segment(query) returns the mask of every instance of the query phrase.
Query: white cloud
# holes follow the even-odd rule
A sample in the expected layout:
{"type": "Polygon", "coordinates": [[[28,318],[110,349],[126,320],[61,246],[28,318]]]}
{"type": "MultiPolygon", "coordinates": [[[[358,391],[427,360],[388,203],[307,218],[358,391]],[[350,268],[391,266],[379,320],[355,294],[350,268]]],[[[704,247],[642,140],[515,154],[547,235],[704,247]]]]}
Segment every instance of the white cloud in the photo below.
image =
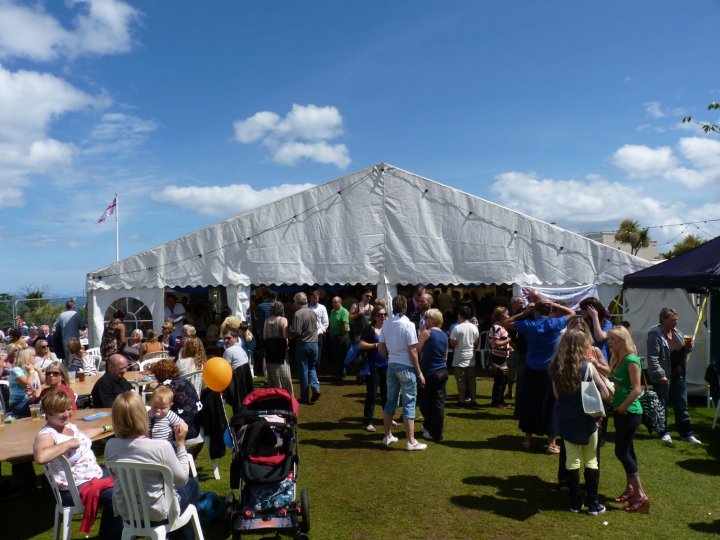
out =
{"type": "Polygon", "coordinates": [[[704,169],[709,169],[716,170],[720,169],[720,141],[714,139],[698,137],[687,137],[680,139],[678,146],[681,154],[695,166],[704,169]]]}
{"type": "Polygon", "coordinates": [[[331,145],[327,142],[343,134],[342,123],[343,119],[338,109],[332,106],[319,107],[313,104],[303,105],[293,104],[291,111],[283,118],[271,111],[261,111],[245,119],[234,122],[235,140],[244,144],[259,141],[272,151],[274,161],[286,165],[293,165],[303,158],[322,163],[333,164],[344,170],[351,162],[348,149],[344,144],[331,145]]]}
{"type": "Polygon", "coordinates": [[[683,184],[692,189],[698,188],[703,186],[710,182],[711,178],[706,174],[704,174],[696,170],[690,169],[683,167],[678,167],[665,172],[662,176],[666,179],[673,182],[678,182],[683,184]]]}
{"type": "Polygon", "coordinates": [[[51,171],[56,171],[69,166],[76,151],[75,145],[50,138],[48,134],[51,122],[65,114],[86,108],[106,106],[107,102],[105,98],[92,97],[53,75],[27,71],[11,72],[0,65],[0,179],[3,189],[1,206],[23,206],[22,188],[29,185],[29,175],[51,171]]]}
{"type": "Polygon", "coordinates": [[[596,175],[592,175],[583,180],[563,180],[540,178],[534,173],[526,173],[513,171],[499,174],[490,189],[497,197],[498,202],[514,210],[522,212],[548,222],[554,222],[572,230],[587,230],[611,229],[630,213],[634,216],[642,216],[642,223],[661,224],[673,219],[679,208],[646,196],[638,189],[616,182],[611,182],[596,175]],[[631,208],[626,204],[608,204],[608,200],[633,202],[631,208]]]}
{"type": "Polygon", "coordinates": [[[656,101],[651,102],[647,102],[643,104],[645,108],[648,115],[652,118],[656,119],[663,118],[666,114],[662,111],[660,102],[656,101]]]}
{"type": "Polygon", "coordinates": [[[78,7],[79,13],[72,19],[72,29],[66,29],[40,5],[24,5],[12,0],[0,0],[0,58],[22,57],[37,61],[52,61],[60,56],[75,57],[87,55],[112,54],[127,52],[132,46],[131,26],[139,20],[140,14],[136,9],[124,2],[117,0],[69,0],[65,5],[70,8],[78,7]]]}
{"type": "Polygon", "coordinates": [[[257,190],[246,184],[233,184],[226,186],[193,186],[189,187],[169,186],[151,196],[152,199],[159,202],[170,203],[208,215],[223,216],[232,216],[307,189],[314,187],[314,184],[307,183],[303,184],[283,184],[268,188],[257,190]]]}
{"type": "Polygon", "coordinates": [[[334,164],[343,169],[347,167],[351,162],[347,148],[344,144],[330,145],[325,142],[310,143],[294,142],[289,142],[279,146],[275,153],[274,160],[279,163],[289,165],[293,165],[303,158],[307,158],[321,163],[334,164]]]}
{"type": "Polygon", "coordinates": [[[235,139],[242,143],[248,143],[256,141],[262,138],[275,129],[279,122],[280,118],[277,114],[267,111],[261,111],[245,120],[234,122],[235,135],[235,139]]]}
{"type": "Polygon", "coordinates": [[[0,5],[0,58],[15,57],[23,57],[35,60],[46,61],[55,58],[64,44],[69,41],[70,35],[53,17],[43,11],[40,6],[21,6],[9,0],[1,0],[0,5]]]}
{"type": "Polygon", "coordinates": [[[89,140],[85,141],[85,154],[121,153],[138,147],[145,143],[152,132],[158,127],[156,122],[131,115],[120,113],[106,113],[101,118],[100,122],[93,128],[89,140]]]}
{"type": "Polygon", "coordinates": [[[0,65],[0,141],[26,141],[43,136],[52,120],[67,112],[77,110],[85,107],[102,105],[103,101],[77,89],[65,81],[52,75],[29,71],[10,72],[0,65]]]}
{"type": "Polygon", "coordinates": [[[342,134],[342,117],[337,108],[331,106],[319,107],[311,104],[304,106],[293,104],[292,109],[283,121],[277,125],[277,134],[289,138],[297,138],[312,141],[320,141],[332,139],[342,134]]]}
{"type": "Polygon", "coordinates": [[[612,157],[612,161],[616,166],[622,170],[631,178],[649,178],[663,173],[677,165],[677,161],[670,147],[651,148],[643,145],[628,145],[623,146],[614,153],[612,157]]]}
{"type": "Polygon", "coordinates": [[[130,26],[139,19],[140,14],[136,9],[124,2],[116,0],[74,0],[73,4],[87,7],[87,12],[80,15],[74,20],[76,28],[75,39],[71,47],[71,54],[77,55],[94,54],[113,54],[126,52],[130,50],[132,45],[132,38],[130,26]]]}

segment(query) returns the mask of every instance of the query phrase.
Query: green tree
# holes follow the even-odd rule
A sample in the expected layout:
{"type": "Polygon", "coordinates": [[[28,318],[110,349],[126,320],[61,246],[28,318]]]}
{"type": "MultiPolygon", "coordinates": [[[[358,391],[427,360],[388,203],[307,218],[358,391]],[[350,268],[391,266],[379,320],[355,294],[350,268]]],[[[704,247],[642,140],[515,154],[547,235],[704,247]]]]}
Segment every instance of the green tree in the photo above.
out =
{"type": "Polygon", "coordinates": [[[669,259],[675,257],[702,245],[708,241],[691,234],[689,234],[681,241],[673,245],[673,248],[669,251],[660,255],[664,258],[669,259]]]}
{"type": "Polygon", "coordinates": [[[44,324],[51,325],[56,321],[58,316],[64,309],[63,305],[54,305],[46,298],[47,292],[41,288],[30,285],[22,288],[17,295],[18,299],[26,300],[18,303],[18,313],[26,323],[40,325],[44,324]]]}
{"type": "Polygon", "coordinates": [[[13,306],[15,298],[12,294],[6,293],[0,293],[0,328],[5,330],[12,325],[14,325],[13,312],[13,306]]]}
{"type": "Polygon", "coordinates": [[[650,241],[649,232],[649,228],[641,228],[638,221],[627,218],[621,221],[618,229],[615,234],[615,239],[620,243],[629,245],[633,255],[637,255],[640,249],[648,246],[650,241]]]}
{"type": "MultiPolygon", "coordinates": [[[[684,123],[694,123],[698,124],[705,133],[720,133],[720,125],[707,122],[693,120],[692,116],[685,116],[682,121],[684,123]]],[[[720,110],[720,103],[712,102],[707,106],[707,110],[720,110]]]]}

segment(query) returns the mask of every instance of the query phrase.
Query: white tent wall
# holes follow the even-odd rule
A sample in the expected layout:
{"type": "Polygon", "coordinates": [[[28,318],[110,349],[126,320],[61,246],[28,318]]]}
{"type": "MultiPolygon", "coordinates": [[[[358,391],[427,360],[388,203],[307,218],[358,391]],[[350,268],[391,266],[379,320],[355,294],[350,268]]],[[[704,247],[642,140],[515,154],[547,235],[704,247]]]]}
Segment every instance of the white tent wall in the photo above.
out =
{"type": "MultiPolygon", "coordinates": [[[[638,350],[638,355],[646,359],[647,354],[647,333],[650,328],[659,323],[659,312],[664,307],[671,307],[677,310],[679,320],[678,327],[683,334],[690,335],[694,330],[699,317],[698,300],[697,295],[691,294],[682,289],[639,289],[626,289],[624,293],[623,319],[631,323],[631,333],[638,350]]],[[[700,325],[696,336],[695,347],[689,357],[686,376],[686,383],[689,394],[696,395],[706,395],[706,386],[704,375],[709,359],[709,351],[707,335],[706,317],[708,312],[706,308],[704,320],[700,325]]]]}
{"type": "MultiPolygon", "coordinates": [[[[98,347],[103,333],[106,313],[108,309],[116,300],[128,297],[134,298],[144,303],[151,312],[153,320],[153,326],[158,332],[165,316],[165,289],[157,288],[138,288],[130,290],[115,290],[95,291],[88,300],[90,347],[98,347]]],[[[250,286],[226,286],[228,306],[233,314],[244,321],[249,305],[251,290],[250,286]]]]}
{"type": "Polygon", "coordinates": [[[130,290],[112,290],[96,291],[88,297],[89,315],[89,335],[90,347],[99,347],[104,328],[104,318],[108,309],[116,300],[127,297],[136,298],[145,304],[151,312],[155,328],[159,330],[160,325],[164,319],[164,302],[165,290],[161,288],[137,288],[130,290]]]}
{"type": "Polygon", "coordinates": [[[570,288],[564,287],[545,286],[541,287],[524,284],[513,284],[513,296],[523,296],[523,288],[528,289],[536,289],[543,295],[551,299],[564,299],[570,307],[574,307],[573,301],[567,302],[568,298],[574,298],[575,304],[584,298],[590,296],[596,296],[604,306],[610,308],[611,304],[622,289],[620,284],[604,284],[596,285],[590,284],[570,288]]]}

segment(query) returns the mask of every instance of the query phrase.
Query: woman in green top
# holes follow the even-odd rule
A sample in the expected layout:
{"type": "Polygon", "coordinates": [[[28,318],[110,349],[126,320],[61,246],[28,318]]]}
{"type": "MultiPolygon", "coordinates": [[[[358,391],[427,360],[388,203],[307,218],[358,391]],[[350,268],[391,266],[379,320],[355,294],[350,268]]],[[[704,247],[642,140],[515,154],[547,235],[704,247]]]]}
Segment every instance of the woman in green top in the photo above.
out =
{"type": "Polygon", "coordinates": [[[616,326],[608,331],[608,347],[611,354],[611,376],[615,383],[613,402],[615,430],[615,454],[624,467],[627,478],[627,486],[625,492],[614,501],[628,504],[624,509],[628,512],[649,513],[650,501],[643,490],[639,475],[637,460],[634,449],[634,437],[642,417],[642,407],[638,399],[640,394],[641,364],[636,348],[627,329],[622,326],[616,326]]]}

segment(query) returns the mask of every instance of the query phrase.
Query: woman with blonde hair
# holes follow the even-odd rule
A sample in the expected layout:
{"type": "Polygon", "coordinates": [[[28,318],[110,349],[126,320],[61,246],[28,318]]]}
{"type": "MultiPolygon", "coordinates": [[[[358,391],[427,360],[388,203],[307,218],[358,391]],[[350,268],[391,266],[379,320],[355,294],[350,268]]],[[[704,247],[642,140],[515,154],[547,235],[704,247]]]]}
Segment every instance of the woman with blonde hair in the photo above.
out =
{"type": "Polygon", "coordinates": [[[650,501],[644,491],[640,480],[636,454],[634,448],[634,438],[642,418],[643,410],[638,398],[641,392],[641,362],[636,353],[636,348],[628,330],[622,326],[615,326],[608,331],[608,348],[611,354],[611,376],[616,385],[612,404],[615,427],[615,455],[625,468],[627,483],[624,493],[615,499],[616,502],[629,503],[624,509],[628,512],[649,513],[650,501]]]}
{"type": "Polygon", "coordinates": [[[425,439],[439,441],[443,439],[444,423],[444,411],[446,395],[446,385],[449,375],[447,367],[448,343],[449,345],[448,335],[442,330],[443,320],[442,313],[437,309],[431,308],[424,313],[425,327],[421,332],[418,339],[417,350],[420,357],[419,363],[424,380],[419,386],[418,401],[423,417],[422,433],[425,439]]]}
{"type": "Polygon", "coordinates": [[[597,370],[593,369],[587,354],[588,346],[592,344],[582,330],[571,329],[566,331],[560,342],[558,351],[548,369],[556,402],[556,411],[559,434],[563,439],[567,455],[566,459],[567,477],[571,498],[570,511],[577,513],[581,510],[583,503],[579,485],[579,471],[583,465],[587,499],[588,515],[595,515],[605,512],[605,507],[598,501],[599,471],[597,455],[598,435],[597,419],[584,413],[581,392],[581,381],[592,380],[599,390],[603,398],[607,398],[609,394],[597,370]]]}
{"type": "MultiPolygon", "coordinates": [[[[197,479],[189,477],[188,455],[185,446],[188,427],[185,423],[179,423],[174,426],[175,438],[175,449],[168,440],[147,438],[149,424],[147,411],[143,400],[137,392],[128,391],[118,396],[112,404],[112,424],[115,437],[108,441],[105,448],[105,461],[110,462],[122,460],[150,464],[162,464],[170,469],[175,489],[175,496],[169,499],[179,516],[189,504],[197,504],[199,497],[199,485],[197,479]]],[[[152,521],[160,522],[168,518],[169,507],[164,504],[167,499],[163,498],[164,486],[162,475],[157,472],[145,472],[143,476],[143,484],[146,489],[149,516],[152,521]]],[[[129,518],[120,482],[116,482],[113,498],[114,508],[126,522],[129,518]]],[[[192,525],[188,524],[177,531],[177,537],[193,538],[194,533],[192,525]]]]}
{"type": "Polygon", "coordinates": [[[205,349],[201,339],[195,336],[187,337],[176,364],[182,376],[195,371],[202,370],[207,360],[205,349]]]}
{"type": "Polygon", "coordinates": [[[39,395],[39,400],[42,401],[43,399],[49,392],[58,390],[64,392],[69,395],[72,401],[72,410],[77,410],[77,397],[73,390],[68,385],[69,377],[68,372],[62,362],[57,361],[48,365],[45,369],[45,375],[47,386],[43,389],[39,395]]]}
{"type": "Polygon", "coordinates": [[[45,369],[50,363],[59,361],[57,357],[50,349],[48,341],[44,339],[38,339],[35,343],[34,347],[36,358],[36,365],[41,369],[45,369]]]}
{"type": "Polygon", "coordinates": [[[15,365],[11,371],[9,377],[9,412],[17,418],[21,418],[30,416],[30,411],[29,407],[31,400],[35,400],[35,392],[41,385],[45,383],[45,377],[42,370],[35,364],[35,354],[33,349],[29,348],[25,348],[19,351],[15,365]]]}

